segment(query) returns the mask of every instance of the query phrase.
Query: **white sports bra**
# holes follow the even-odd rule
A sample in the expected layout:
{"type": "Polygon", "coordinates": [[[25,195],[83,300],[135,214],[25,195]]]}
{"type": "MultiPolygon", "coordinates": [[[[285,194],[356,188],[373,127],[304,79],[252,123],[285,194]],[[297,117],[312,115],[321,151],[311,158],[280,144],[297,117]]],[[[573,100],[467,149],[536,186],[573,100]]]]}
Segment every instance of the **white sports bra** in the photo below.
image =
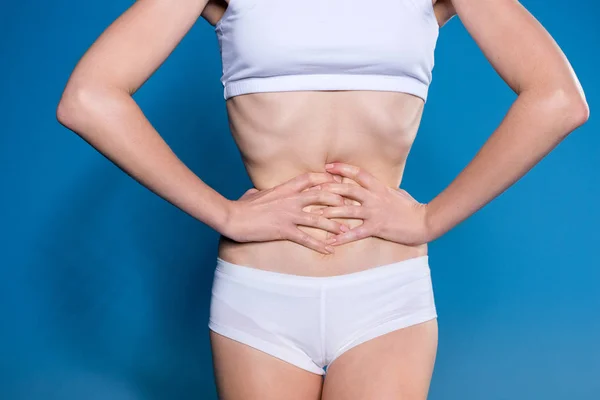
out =
{"type": "Polygon", "coordinates": [[[225,99],[246,93],[309,90],[371,90],[405,92],[426,100],[434,63],[434,53],[439,31],[431,0],[381,0],[374,2],[359,0],[230,0],[227,9],[215,27],[221,53],[223,72],[221,79],[225,99]]]}

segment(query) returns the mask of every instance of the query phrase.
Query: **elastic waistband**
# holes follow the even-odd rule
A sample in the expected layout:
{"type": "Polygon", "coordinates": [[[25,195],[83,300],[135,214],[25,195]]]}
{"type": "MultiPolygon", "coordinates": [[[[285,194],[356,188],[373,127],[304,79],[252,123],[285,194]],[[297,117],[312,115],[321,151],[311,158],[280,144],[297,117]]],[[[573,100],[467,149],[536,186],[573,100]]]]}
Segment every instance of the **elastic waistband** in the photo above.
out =
{"type": "Polygon", "coordinates": [[[299,74],[280,75],[233,80],[223,79],[224,89],[223,93],[225,99],[242,94],[260,92],[277,92],[311,90],[363,90],[388,91],[408,93],[421,98],[426,102],[429,84],[411,75],[352,74],[348,73],[314,74],[299,74]]]}
{"type": "Polygon", "coordinates": [[[373,267],[360,271],[347,274],[321,277],[297,275],[259,269],[253,267],[236,264],[226,261],[217,256],[217,262],[216,271],[241,280],[245,280],[266,282],[296,286],[307,286],[322,285],[333,286],[349,284],[356,282],[364,282],[373,279],[384,279],[398,274],[403,272],[412,273],[416,271],[421,275],[425,276],[430,274],[428,255],[424,255],[388,264],[373,267]]]}

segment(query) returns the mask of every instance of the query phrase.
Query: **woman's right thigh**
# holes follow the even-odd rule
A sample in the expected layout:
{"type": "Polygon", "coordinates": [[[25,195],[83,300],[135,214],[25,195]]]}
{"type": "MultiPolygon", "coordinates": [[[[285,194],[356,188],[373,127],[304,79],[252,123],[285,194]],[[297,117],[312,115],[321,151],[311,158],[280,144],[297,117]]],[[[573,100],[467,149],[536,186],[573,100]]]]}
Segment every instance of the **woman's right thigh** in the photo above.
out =
{"type": "Polygon", "coordinates": [[[219,399],[224,400],[319,400],[321,395],[323,376],[307,371],[252,347],[219,334],[210,330],[210,340],[212,349],[214,373],[219,399]]]}

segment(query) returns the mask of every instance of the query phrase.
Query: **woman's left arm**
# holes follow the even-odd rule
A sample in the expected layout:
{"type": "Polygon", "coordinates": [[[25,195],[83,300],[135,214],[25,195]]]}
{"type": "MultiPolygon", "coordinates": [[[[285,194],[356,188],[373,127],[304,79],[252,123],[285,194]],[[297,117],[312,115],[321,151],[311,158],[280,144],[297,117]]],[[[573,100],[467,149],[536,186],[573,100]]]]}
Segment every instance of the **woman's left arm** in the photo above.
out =
{"type": "Polygon", "coordinates": [[[427,223],[430,241],[437,238],[470,216],[504,191],[524,175],[572,131],[586,122],[589,116],[589,109],[581,86],[569,62],[555,41],[535,18],[517,0],[452,0],[453,6],[464,25],[495,69],[503,79],[518,95],[502,122],[485,143],[474,158],[450,185],[427,205],[427,223]]]}
{"type": "MultiPolygon", "coordinates": [[[[364,215],[380,214],[377,219],[338,236],[337,245],[370,235],[380,236],[406,244],[419,244],[435,240],[480,209],[522,177],[572,131],[587,121],[589,110],[582,88],[566,57],[553,39],[537,20],[517,0],[449,0],[464,25],[499,75],[518,95],[501,123],[469,163],[445,190],[427,204],[419,204],[401,189],[402,196],[391,196],[385,193],[367,172],[348,165],[337,165],[327,170],[332,173],[344,175],[373,188],[378,200],[367,200],[373,197],[364,192],[359,195],[374,206],[369,210],[365,209],[364,215]],[[389,214],[391,208],[403,219],[398,220],[389,214]],[[383,207],[375,204],[385,205],[389,210],[385,221],[383,207]],[[372,212],[376,208],[380,209],[379,213],[372,212]]],[[[331,211],[327,216],[342,216],[342,212],[331,211]]],[[[342,194],[349,191],[340,187],[334,192],[342,194]]],[[[358,199],[357,188],[351,189],[358,199]]],[[[355,215],[359,215],[360,210],[354,209],[355,215]]]]}

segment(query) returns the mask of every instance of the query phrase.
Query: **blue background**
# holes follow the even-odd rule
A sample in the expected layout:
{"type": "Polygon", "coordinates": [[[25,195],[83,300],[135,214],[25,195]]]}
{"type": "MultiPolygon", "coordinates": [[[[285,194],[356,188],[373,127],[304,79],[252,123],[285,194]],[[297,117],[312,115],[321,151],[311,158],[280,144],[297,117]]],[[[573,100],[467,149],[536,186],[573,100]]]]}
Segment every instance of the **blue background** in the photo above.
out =
{"type": "MultiPolygon", "coordinates": [[[[55,121],[55,109],[64,86],[77,60],[103,29],[133,2],[120,0],[43,2],[26,0],[6,3],[0,16],[1,130],[0,141],[1,195],[0,312],[0,399],[216,399],[207,329],[210,288],[218,234],[141,187],[78,137],[55,121]]],[[[543,23],[566,53],[584,86],[593,115],[585,126],[572,134],[520,181],[479,212],[430,245],[430,257],[439,316],[440,342],[430,396],[433,400],[600,399],[600,295],[598,290],[600,258],[598,251],[600,143],[595,109],[600,106],[598,5],[590,0],[580,1],[576,7],[563,0],[527,0],[522,3],[543,23]]],[[[433,81],[421,129],[409,158],[403,186],[418,199],[427,202],[449,184],[497,126],[515,97],[487,62],[457,17],[441,30],[433,81]]],[[[176,152],[203,180],[230,199],[240,195],[251,185],[229,132],[219,79],[221,64],[213,28],[201,19],[167,61],[135,96],[148,118],[176,152]]]]}

